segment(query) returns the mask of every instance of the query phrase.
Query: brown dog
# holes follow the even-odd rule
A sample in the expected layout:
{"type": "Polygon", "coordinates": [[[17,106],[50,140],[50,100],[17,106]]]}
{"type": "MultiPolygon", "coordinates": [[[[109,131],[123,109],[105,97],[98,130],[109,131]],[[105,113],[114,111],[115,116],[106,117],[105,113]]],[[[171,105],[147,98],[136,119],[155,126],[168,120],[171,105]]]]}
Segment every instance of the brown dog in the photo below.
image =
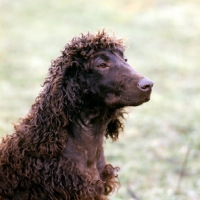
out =
{"type": "Polygon", "coordinates": [[[73,38],[71,42],[66,45],[62,55],[52,62],[48,76],[44,83],[44,88],[37,98],[28,115],[15,126],[15,133],[5,138],[0,147],[0,200],[7,200],[97,200],[107,199],[106,196],[116,189],[118,184],[117,175],[118,168],[114,168],[111,164],[106,164],[104,157],[103,144],[104,138],[110,137],[115,141],[118,137],[119,131],[123,128],[123,124],[120,119],[123,118],[123,108],[127,106],[137,106],[145,102],[149,101],[153,83],[130,67],[124,55],[124,50],[123,41],[109,36],[103,31],[94,35],[89,33],[80,37],[73,38]]]}

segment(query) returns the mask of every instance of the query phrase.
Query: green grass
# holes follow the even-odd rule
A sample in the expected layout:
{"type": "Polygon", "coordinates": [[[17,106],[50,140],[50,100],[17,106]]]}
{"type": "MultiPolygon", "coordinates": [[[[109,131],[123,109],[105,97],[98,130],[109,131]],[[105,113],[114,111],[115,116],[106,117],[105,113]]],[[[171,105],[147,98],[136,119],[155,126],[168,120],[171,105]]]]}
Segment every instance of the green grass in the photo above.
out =
{"type": "Polygon", "coordinates": [[[58,56],[66,43],[73,37],[87,31],[95,32],[102,28],[115,32],[116,36],[126,38],[127,49],[126,54],[131,65],[136,69],[154,81],[154,86],[151,101],[140,107],[128,109],[129,113],[127,117],[125,132],[120,135],[120,140],[114,143],[107,141],[105,148],[108,162],[121,167],[119,175],[121,183],[121,187],[117,194],[112,195],[111,199],[118,200],[133,200],[128,192],[128,186],[143,200],[200,200],[200,141],[199,137],[200,121],[200,81],[199,77],[200,71],[200,22],[200,2],[196,0],[170,0],[166,1],[152,0],[121,0],[117,1],[111,0],[96,1],[92,0],[55,1],[51,0],[19,1],[4,0],[0,6],[1,31],[0,56],[0,136],[13,131],[12,123],[25,115],[39,92],[51,61],[58,56]],[[179,195],[174,194],[180,174],[181,169],[188,147],[189,153],[179,195]]]}

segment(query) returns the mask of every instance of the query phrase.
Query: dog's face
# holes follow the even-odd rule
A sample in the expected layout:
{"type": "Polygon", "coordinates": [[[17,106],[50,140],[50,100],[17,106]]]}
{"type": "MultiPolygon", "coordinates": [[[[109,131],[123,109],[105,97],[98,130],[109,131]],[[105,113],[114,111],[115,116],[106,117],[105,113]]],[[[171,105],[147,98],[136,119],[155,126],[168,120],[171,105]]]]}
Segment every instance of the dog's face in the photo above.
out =
{"type": "Polygon", "coordinates": [[[98,88],[101,98],[105,101],[106,105],[112,108],[120,108],[126,106],[137,106],[141,104],[150,100],[151,91],[153,86],[153,82],[147,78],[143,76],[137,72],[128,64],[127,60],[124,56],[122,51],[118,50],[114,51],[108,50],[104,50],[98,52],[93,55],[89,62],[89,65],[92,66],[91,73],[93,77],[91,82],[89,86],[98,88]]]}

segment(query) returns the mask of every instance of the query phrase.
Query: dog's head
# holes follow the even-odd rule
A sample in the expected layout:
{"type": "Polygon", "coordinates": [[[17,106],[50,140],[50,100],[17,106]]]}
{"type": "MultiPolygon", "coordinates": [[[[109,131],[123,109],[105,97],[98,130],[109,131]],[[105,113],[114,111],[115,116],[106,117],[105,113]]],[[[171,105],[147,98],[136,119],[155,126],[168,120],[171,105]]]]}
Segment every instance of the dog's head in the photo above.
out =
{"type": "Polygon", "coordinates": [[[64,51],[61,53],[64,54],[54,62],[52,68],[56,68],[57,73],[53,70],[55,83],[52,90],[55,95],[60,89],[60,88],[65,90],[66,96],[66,102],[69,101],[67,106],[74,105],[77,109],[79,105],[90,108],[105,106],[109,108],[121,108],[127,106],[137,106],[149,100],[153,84],[154,83],[137,72],[129,65],[124,55],[124,49],[123,40],[108,36],[104,30],[96,35],[89,34],[76,37],[72,39],[71,43],[67,44],[64,51]],[[62,76],[59,76],[60,72],[62,76]]]}
{"type": "Polygon", "coordinates": [[[97,97],[103,101],[108,107],[115,108],[119,108],[127,106],[137,106],[141,104],[150,100],[150,96],[153,84],[153,82],[136,71],[128,64],[128,61],[124,54],[123,50],[121,48],[117,48],[114,50],[107,49],[100,50],[100,51],[96,53],[89,59],[88,63],[90,70],[87,76],[88,82],[90,83],[88,86],[93,92],[97,94],[97,97]]]}
{"type": "Polygon", "coordinates": [[[40,96],[44,99],[46,106],[50,111],[57,121],[55,124],[59,124],[59,126],[67,125],[71,121],[80,116],[80,112],[90,111],[100,113],[113,113],[117,112],[108,125],[107,135],[111,136],[114,139],[118,137],[119,130],[123,125],[119,119],[123,114],[122,108],[128,106],[138,106],[145,102],[149,101],[152,88],[153,82],[136,71],[129,65],[127,60],[124,55],[125,48],[122,39],[117,39],[113,36],[111,37],[103,30],[94,35],[89,33],[80,37],[73,38],[70,43],[67,44],[62,52],[62,55],[52,62],[52,64],[49,70],[49,74],[44,84],[46,86],[44,93],[40,96]]]}

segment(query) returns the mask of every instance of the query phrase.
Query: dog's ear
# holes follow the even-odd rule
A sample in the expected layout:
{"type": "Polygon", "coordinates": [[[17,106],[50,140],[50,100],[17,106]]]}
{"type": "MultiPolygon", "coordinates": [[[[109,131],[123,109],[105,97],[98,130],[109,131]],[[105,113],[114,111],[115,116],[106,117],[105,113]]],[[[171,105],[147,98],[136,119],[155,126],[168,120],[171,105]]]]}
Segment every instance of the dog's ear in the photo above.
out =
{"type": "Polygon", "coordinates": [[[106,133],[106,138],[110,138],[109,137],[114,141],[116,141],[118,138],[120,130],[121,131],[123,131],[123,124],[119,119],[115,119],[115,120],[110,121],[107,126],[106,133]]]}

